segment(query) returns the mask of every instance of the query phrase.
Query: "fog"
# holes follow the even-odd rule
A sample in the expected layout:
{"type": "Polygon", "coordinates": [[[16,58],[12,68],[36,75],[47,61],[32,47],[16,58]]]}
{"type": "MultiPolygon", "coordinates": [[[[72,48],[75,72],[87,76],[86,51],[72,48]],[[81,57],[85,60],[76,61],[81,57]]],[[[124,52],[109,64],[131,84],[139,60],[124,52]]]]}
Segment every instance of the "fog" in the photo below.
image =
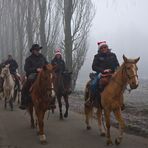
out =
{"type": "Polygon", "coordinates": [[[120,64],[123,62],[122,56],[123,54],[127,56],[129,58],[136,58],[140,56],[140,60],[138,64],[138,69],[139,67],[138,73],[140,78],[148,79],[148,69],[146,65],[148,62],[147,48],[148,36],[148,1],[146,0],[111,0],[94,0],[95,4],[96,14],[94,20],[93,20],[89,38],[89,50],[87,54],[85,62],[79,74],[78,80],[77,83],[77,87],[82,88],[82,90],[89,78],[88,76],[91,71],[92,73],[91,67],[94,55],[96,54],[98,49],[97,46],[97,42],[106,40],[109,46],[112,50],[112,52],[116,53],[118,59],[120,64]]]}

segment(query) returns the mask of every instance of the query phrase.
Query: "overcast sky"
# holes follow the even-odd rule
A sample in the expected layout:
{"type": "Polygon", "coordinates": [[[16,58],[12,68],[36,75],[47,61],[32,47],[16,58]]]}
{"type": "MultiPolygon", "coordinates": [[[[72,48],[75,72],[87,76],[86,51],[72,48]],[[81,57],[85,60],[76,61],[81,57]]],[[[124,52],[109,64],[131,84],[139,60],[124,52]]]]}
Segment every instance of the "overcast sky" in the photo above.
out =
{"type": "Polygon", "coordinates": [[[148,53],[147,49],[148,39],[148,0],[93,0],[95,3],[96,14],[94,20],[93,19],[89,40],[89,50],[87,54],[86,60],[83,66],[79,75],[78,83],[84,83],[88,80],[88,76],[91,71],[91,67],[93,59],[93,57],[97,52],[97,46],[96,42],[104,40],[107,41],[108,45],[117,56],[120,63],[122,63],[123,62],[122,57],[123,54],[130,58],[136,58],[140,56],[140,60],[138,65],[139,69],[139,77],[148,79],[148,70],[147,66],[148,62],[148,53]]]}

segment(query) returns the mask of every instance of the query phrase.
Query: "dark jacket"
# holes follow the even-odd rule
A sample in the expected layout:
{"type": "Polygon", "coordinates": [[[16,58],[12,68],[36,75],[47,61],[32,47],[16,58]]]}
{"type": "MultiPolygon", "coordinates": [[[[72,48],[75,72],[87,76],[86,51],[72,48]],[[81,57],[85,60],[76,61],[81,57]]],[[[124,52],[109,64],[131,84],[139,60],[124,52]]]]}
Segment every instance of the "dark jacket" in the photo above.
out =
{"type": "Polygon", "coordinates": [[[17,63],[14,59],[10,59],[9,61],[9,59],[5,61],[5,65],[10,64],[9,69],[11,74],[16,74],[16,69],[18,68],[18,64],[17,63]]]}
{"type": "Polygon", "coordinates": [[[60,73],[61,71],[61,73],[65,71],[65,63],[63,59],[62,58],[58,59],[56,57],[52,59],[51,64],[54,65],[58,65],[56,71],[54,72],[60,73]]]}
{"type": "Polygon", "coordinates": [[[105,54],[98,52],[99,53],[95,55],[94,58],[92,66],[92,69],[98,73],[102,72],[106,69],[110,69],[114,72],[119,65],[119,63],[115,54],[111,52],[109,52],[105,54]]]}
{"type": "Polygon", "coordinates": [[[33,54],[31,55],[25,60],[25,64],[24,69],[26,73],[27,78],[31,73],[37,73],[37,68],[42,68],[43,65],[48,64],[48,63],[45,57],[41,54],[40,54],[37,56],[33,54]]]}

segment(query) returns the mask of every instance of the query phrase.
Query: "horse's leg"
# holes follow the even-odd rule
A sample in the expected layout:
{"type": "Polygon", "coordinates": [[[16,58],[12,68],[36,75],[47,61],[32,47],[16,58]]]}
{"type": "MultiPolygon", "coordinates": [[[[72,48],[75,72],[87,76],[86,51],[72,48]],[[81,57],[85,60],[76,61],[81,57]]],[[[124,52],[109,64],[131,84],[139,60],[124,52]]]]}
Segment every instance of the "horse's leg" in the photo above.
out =
{"type": "Polygon", "coordinates": [[[13,102],[17,101],[16,100],[17,94],[17,89],[14,89],[14,91],[13,102]]]}
{"type": "Polygon", "coordinates": [[[110,132],[110,111],[108,111],[104,110],[105,118],[106,122],[107,134],[107,145],[111,145],[110,144],[112,145],[113,144],[111,139],[110,132]]]}
{"type": "Polygon", "coordinates": [[[11,111],[13,111],[13,97],[11,97],[9,101],[9,106],[10,104],[11,111]]]}
{"type": "Polygon", "coordinates": [[[33,113],[33,104],[31,102],[28,107],[28,111],[30,115],[31,128],[35,128],[34,120],[33,113]]]}
{"type": "Polygon", "coordinates": [[[102,110],[100,106],[97,111],[98,120],[98,124],[100,131],[101,135],[100,133],[101,136],[105,136],[105,132],[104,128],[102,124],[102,110]]]}
{"type": "Polygon", "coordinates": [[[4,105],[5,110],[7,107],[7,98],[5,96],[4,105]]]}
{"type": "Polygon", "coordinates": [[[40,139],[41,144],[46,144],[47,143],[45,134],[44,133],[44,120],[43,122],[44,119],[45,111],[40,110],[42,111],[36,110],[36,114],[38,119],[39,133],[40,139]]]}
{"type": "Polygon", "coordinates": [[[68,117],[68,113],[69,105],[68,99],[68,95],[65,95],[64,98],[66,109],[64,116],[66,119],[68,117]]]}
{"type": "Polygon", "coordinates": [[[90,131],[91,127],[89,123],[89,120],[92,116],[93,112],[93,108],[94,107],[90,106],[89,107],[85,105],[84,107],[85,113],[85,119],[86,117],[85,122],[87,126],[88,127],[86,127],[88,131],[89,129],[90,131]]]}
{"type": "Polygon", "coordinates": [[[57,96],[58,103],[59,107],[60,117],[61,121],[63,119],[62,108],[62,104],[61,99],[62,97],[61,96],[57,96]]]}
{"type": "Polygon", "coordinates": [[[125,124],[123,119],[121,115],[121,110],[119,109],[117,110],[115,110],[114,113],[115,116],[117,121],[119,122],[119,136],[116,138],[115,143],[117,145],[121,143],[123,137],[123,133],[125,126],[125,124]]]}

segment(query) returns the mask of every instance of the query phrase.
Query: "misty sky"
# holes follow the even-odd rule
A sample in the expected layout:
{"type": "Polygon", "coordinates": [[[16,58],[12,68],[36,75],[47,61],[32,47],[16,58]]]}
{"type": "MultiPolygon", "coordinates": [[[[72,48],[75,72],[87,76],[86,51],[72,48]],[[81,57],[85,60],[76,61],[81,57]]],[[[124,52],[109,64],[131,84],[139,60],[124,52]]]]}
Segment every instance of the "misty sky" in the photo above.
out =
{"type": "Polygon", "coordinates": [[[139,77],[148,79],[148,70],[147,66],[148,62],[148,53],[147,49],[148,39],[148,0],[94,0],[95,4],[96,14],[94,20],[93,19],[89,40],[89,50],[87,54],[86,60],[83,66],[79,75],[78,83],[84,84],[88,80],[88,76],[91,71],[91,67],[93,59],[94,54],[96,54],[98,49],[97,50],[97,46],[96,42],[104,40],[107,41],[107,42],[109,46],[112,50],[112,52],[115,52],[117,56],[120,63],[120,64],[123,62],[122,57],[123,54],[130,58],[137,58],[139,55],[141,59],[138,64],[139,70],[139,77]]]}

